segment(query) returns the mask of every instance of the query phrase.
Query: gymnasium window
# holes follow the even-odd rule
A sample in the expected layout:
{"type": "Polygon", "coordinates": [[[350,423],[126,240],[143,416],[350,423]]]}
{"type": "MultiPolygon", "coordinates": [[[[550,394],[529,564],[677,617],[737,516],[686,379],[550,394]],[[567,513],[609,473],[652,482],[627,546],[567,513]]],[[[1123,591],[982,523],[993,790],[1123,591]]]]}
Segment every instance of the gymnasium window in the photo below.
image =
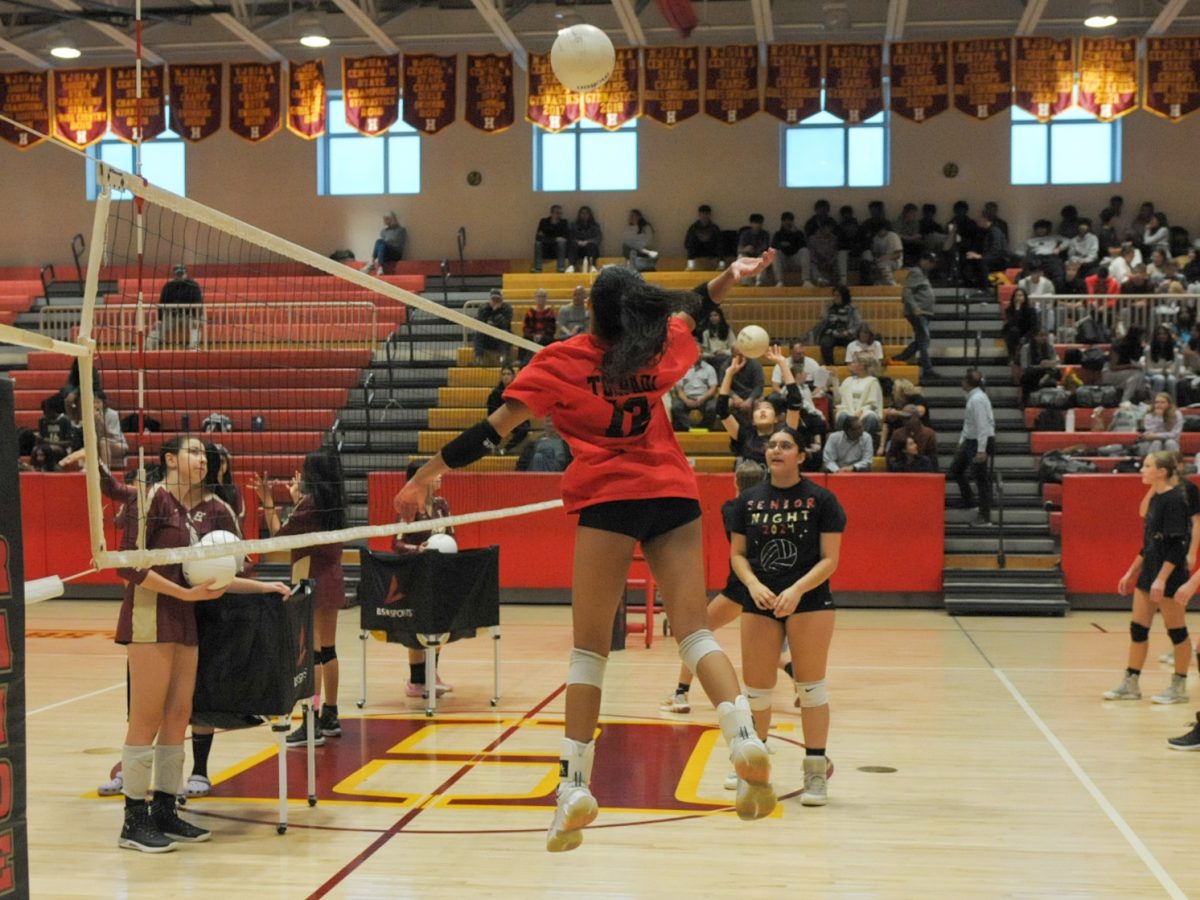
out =
{"type": "MultiPolygon", "coordinates": [[[[141,144],[142,174],[151,184],[186,197],[185,159],[186,143],[173,132],[166,130],[157,137],[141,144]]],[[[129,172],[134,172],[134,145],[119,140],[109,131],[102,140],[87,149],[89,160],[97,159],[129,172]]],[[[96,200],[99,193],[94,166],[90,161],[86,163],[86,189],[88,201],[96,200]]],[[[127,191],[114,190],[111,197],[115,200],[129,200],[132,195],[127,191]]]]}
{"type": "Polygon", "coordinates": [[[552,192],[577,191],[632,191],[638,188],[637,168],[638,146],[637,120],[633,119],[614,131],[607,131],[591,120],[582,120],[560,132],[554,133],[533,126],[534,190],[552,192]]]}
{"type": "Polygon", "coordinates": [[[883,111],[858,124],[851,125],[823,110],[794,125],[783,127],[783,187],[790,188],[848,187],[880,187],[888,184],[890,141],[887,112],[883,111]]]}
{"type": "Polygon", "coordinates": [[[341,91],[329,91],[326,134],[317,141],[317,195],[349,195],[416,194],[421,191],[421,145],[419,133],[400,118],[386,133],[373,137],[364,135],[355,130],[346,122],[344,104],[341,91]]]}
{"type": "Polygon", "coordinates": [[[1012,107],[1011,144],[1011,183],[1015,185],[1076,184],[1108,184],[1121,182],[1121,121],[1101,123],[1090,113],[1073,106],[1047,123],[1039,123],[1033,115],[1016,107],[1012,107]]]}

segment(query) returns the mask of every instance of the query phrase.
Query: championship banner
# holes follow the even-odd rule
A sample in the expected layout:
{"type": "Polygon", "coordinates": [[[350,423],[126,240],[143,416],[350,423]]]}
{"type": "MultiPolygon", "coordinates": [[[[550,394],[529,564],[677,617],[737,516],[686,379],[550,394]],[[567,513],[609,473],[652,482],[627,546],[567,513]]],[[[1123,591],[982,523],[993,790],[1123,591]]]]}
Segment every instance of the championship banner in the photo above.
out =
{"type": "Polygon", "coordinates": [[[999,39],[981,39],[951,42],[951,50],[953,71],[953,95],[955,108],[971,117],[984,120],[1011,107],[1012,69],[1010,38],[999,39]]]}
{"type": "Polygon", "coordinates": [[[734,124],[747,118],[760,110],[758,83],[758,49],[756,45],[730,45],[718,47],[705,47],[705,110],[707,114],[727,124],[734,124]]]}
{"type": "Polygon", "coordinates": [[[407,54],[403,55],[403,121],[423,134],[435,134],[455,122],[457,102],[457,55],[440,56],[433,54],[407,54]]]}
{"type": "Polygon", "coordinates": [[[0,72],[0,113],[35,130],[37,135],[0,120],[0,138],[22,150],[42,142],[51,130],[49,91],[49,72],[0,72]]]}
{"type": "Polygon", "coordinates": [[[857,124],[865,121],[883,110],[882,61],[882,44],[856,44],[830,44],[826,51],[826,90],[825,111],[851,124],[857,124]]]}
{"type": "Polygon", "coordinates": [[[644,115],[667,126],[673,126],[698,114],[700,106],[699,50],[695,47],[664,46],[644,48],[644,71],[645,85],[642,95],[642,110],[644,115]]]}
{"type": "Polygon", "coordinates": [[[466,80],[465,119],[471,126],[488,133],[500,133],[511,127],[515,120],[515,101],[512,54],[466,54],[466,80]]]}
{"type": "Polygon", "coordinates": [[[601,125],[605,130],[616,130],[640,114],[638,83],[639,67],[637,48],[617,48],[615,52],[614,69],[609,81],[598,90],[586,93],[583,97],[583,113],[586,118],[601,125]]]}
{"type": "Polygon", "coordinates": [[[289,62],[289,98],[287,114],[287,127],[293,134],[310,141],[325,134],[326,128],[326,87],[324,65],[322,59],[300,62],[289,62]]]}
{"type": "MultiPolygon", "coordinates": [[[[26,756],[27,746],[25,672],[25,603],[20,485],[16,440],[0,440],[0,896],[30,897],[29,885],[26,756]]],[[[0,432],[11,435],[16,433],[13,381],[0,378],[0,432]]]]}
{"type": "Polygon", "coordinates": [[[222,65],[218,64],[172,65],[168,69],[169,85],[169,128],[186,141],[197,142],[219,131],[222,115],[222,65]]]}
{"type": "Polygon", "coordinates": [[[121,140],[131,143],[152,140],[166,130],[164,100],[164,66],[142,66],[142,96],[140,103],[137,97],[136,66],[109,67],[109,97],[110,127],[114,135],[121,140]]]}
{"type": "Polygon", "coordinates": [[[231,63],[229,86],[229,127],[234,134],[250,142],[260,142],[273,136],[282,126],[281,97],[281,64],[277,62],[267,63],[231,63]]]}
{"type": "Polygon", "coordinates": [[[364,135],[375,136],[384,133],[397,121],[399,114],[400,84],[399,61],[398,55],[355,58],[342,58],[342,81],[346,123],[364,135]]]}
{"type": "Polygon", "coordinates": [[[65,142],[80,147],[86,147],[102,139],[108,127],[108,69],[87,69],[58,70],[53,73],[55,136],[65,142]]]}
{"type": "Polygon", "coordinates": [[[1013,76],[1016,106],[1035,116],[1041,122],[1047,122],[1070,107],[1074,83],[1073,39],[1058,40],[1046,37],[1017,37],[1016,41],[1013,68],[1013,76]]]}
{"type": "Polygon", "coordinates": [[[1200,108],[1200,37],[1165,38],[1152,37],[1146,39],[1146,59],[1142,106],[1148,112],[1173,121],[1179,121],[1200,108]]]}
{"type": "Polygon", "coordinates": [[[949,109],[949,48],[946,42],[902,42],[892,44],[890,48],[891,110],[897,115],[919,124],[949,109]]]}
{"type": "Polygon", "coordinates": [[[551,68],[549,54],[531,54],[528,58],[527,83],[527,100],[526,121],[552,132],[558,132],[568,127],[581,117],[580,95],[570,91],[558,81],[551,68]]]}
{"type": "Polygon", "coordinates": [[[1095,115],[1101,121],[1112,121],[1136,109],[1138,79],[1137,39],[1095,38],[1080,38],[1079,75],[1079,106],[1095,115]]]}
{"type": "Polygon", "coordinates": [[[770,44],[767,49],[768,54],[764,110],[785,123],[794,124],[820,111],[821,83],[824,45],[812,44],[770,44]]]}

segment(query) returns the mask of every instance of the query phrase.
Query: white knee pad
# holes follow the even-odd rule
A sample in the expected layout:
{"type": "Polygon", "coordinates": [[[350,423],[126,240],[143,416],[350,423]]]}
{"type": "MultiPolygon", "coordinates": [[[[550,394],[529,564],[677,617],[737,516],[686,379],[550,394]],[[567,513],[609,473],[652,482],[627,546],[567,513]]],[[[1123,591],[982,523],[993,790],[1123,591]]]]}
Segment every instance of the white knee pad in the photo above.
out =
{"type": "Polygon", "coordinates": [[[690,671],[694,674],[700,661],[709,654],[715,652],[724,652],[709,629],[699,629],[689,635],[679,642],[678,649],[681,659],[690,671]]]}
{"type": "Polygon", "coordinates": [[[770,710],[772,705],[772,689],[768,688],[758,688],[746,685],[743,691],[747,699],[749,706],[752,711],[763,711],[770,710]]]}
{"type": "Polygon", "coordinates": [[[825,680],[813,682],[795,682],[796,695],[800,702],[800,708],[820,707],[828,704],[828,699],[825,680]]]}
{"type": "Polygon", "coordinates": [[[567,684],[585,684],[601,689],[603,684],[607,658],[593,652],[577,648],[573,648],[570,655],[567,684]]]}

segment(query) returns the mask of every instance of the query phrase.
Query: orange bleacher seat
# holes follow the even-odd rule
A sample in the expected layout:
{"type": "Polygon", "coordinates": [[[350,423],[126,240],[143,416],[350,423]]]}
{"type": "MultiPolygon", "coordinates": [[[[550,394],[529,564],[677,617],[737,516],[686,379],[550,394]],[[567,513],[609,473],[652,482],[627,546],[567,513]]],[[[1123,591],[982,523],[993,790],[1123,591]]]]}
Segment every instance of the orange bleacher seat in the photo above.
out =
{"type": "MultiPolygon", "coordinates": [[[[194,389],[217,388],[243,388],[250,390],[265,388],[319,388],[350,387],[357,383],[359,370],[346,368],[298,370],[288,369],[197,368],[193,369],[149,369],[145,371],[145,384],[148,389],[177,391],[180,400],[194,389]]],[[[23,390],[41,390],[51,394],[63,385],[62,373],[26,370],[10,372],[17,387],[23,390]]],[[[109,377],[113,387],[131,386],[134,382],[133,373],[126,373],[123,379],[109,377]]]]}
{"type": "MultiPolygon", "coordinates": [[[[1138,432],[1080,432],[1033,432],[1030,437],[1031,443],[1031,451],[1035,454],[1042,454],[1052,449],[1061,449],[1076,446],[1087,448],[1094,448],[1110,444],[1120,444],[1131,445],[1139,440],[1141,436],[1138,432]]],[[[1186,454],[1193,454],[1200,451],[1200,432],[1186,432],[1181,435],[1180,442],[1181,451],[1186,454]]]]}
{"type": "MultiPolygon", "coordinates": [[[[238,350],[207,350],[183,352],[174,350],[145,351],[145,360],[147,369],[165,369],[290,368],[299,369],[322,368],[363,368],[370,363],[370,350],[356,348],[336,349],[307,349],[266,348],[249,352],[238,350]]],[[[140,367],[140,355],[135,351],[100,351],[96,364],[103,371],[110,368],[128,371],[140,367]]],[[[29,370],[67,372],[71,367],[73,358],[65,354],[34,352],[29,355],[29,370]]]]}
{"type": "MultiPolygon", "coordinates": [[[[229,325],[209,323],[204,328],[204,343],[210,347],[255,345],[260,344],[287,345],[317,344],[323,346],[342,344],[357,346],[385,341],[394,329],[394,324],[378,320],[373,329],[363,324],[302,324],[283,325],[276,323],[229,325]]],[[[124,326],[110,325],[97,330],[96,336],[102,350],[113,343],[132,346],[136,343],[137,334],[132,324],[124,326]]],[[[77,329],[72,330],[72,338],[77,337],[77,329]]]]}

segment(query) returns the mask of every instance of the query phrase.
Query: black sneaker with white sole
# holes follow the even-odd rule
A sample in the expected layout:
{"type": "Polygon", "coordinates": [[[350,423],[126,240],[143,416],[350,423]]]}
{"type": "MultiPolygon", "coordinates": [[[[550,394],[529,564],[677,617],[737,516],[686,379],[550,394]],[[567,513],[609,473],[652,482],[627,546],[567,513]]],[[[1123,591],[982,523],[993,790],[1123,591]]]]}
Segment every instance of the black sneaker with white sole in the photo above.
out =
{"type": "Polygon", "coordinates": [[[171,794],[155,791],[150,811],[154,824],[166,838],[189,843],[207,842],[211,837],[210,831],[190,823],[180,818],[177,813],[176,798],[171,794]]]}
{"type": "Polygon", "coordinates": [[[1196,751],[1200,750],[1200,713],[1197,713],[1196,722],[1191,731],[1179,737],[1168,739],[1168,744],[1170,748],[1178,750],[1189,751],[1196,751]]]}
{"type": "Polygon", "coordinates": [[[325,737],[340,737],[342,734],[339,717],[336,713],[323,710],[319,719],[318,726],[319,734],[325,737]]]}
{"type": "Polygon", "coordinates": [[[150,853],[160,853],[173,851],[176,847],[175,842],[161,832],[153,819],[146,801],[127,803],[125,810],[125,821],[118,840],[118,847],[150,853]]]}
{"type": "MultiPolygon", "coordinates": [[[[305,719],[297,728],[287,735],[286,742],[289,748],[302,747],[306,746],[308,734],[307,729],[307,722],[305,719]]],[[[325,742],[325,737],[319,721],[314,730],[314,746],[323,746],[325,742]]]]}

